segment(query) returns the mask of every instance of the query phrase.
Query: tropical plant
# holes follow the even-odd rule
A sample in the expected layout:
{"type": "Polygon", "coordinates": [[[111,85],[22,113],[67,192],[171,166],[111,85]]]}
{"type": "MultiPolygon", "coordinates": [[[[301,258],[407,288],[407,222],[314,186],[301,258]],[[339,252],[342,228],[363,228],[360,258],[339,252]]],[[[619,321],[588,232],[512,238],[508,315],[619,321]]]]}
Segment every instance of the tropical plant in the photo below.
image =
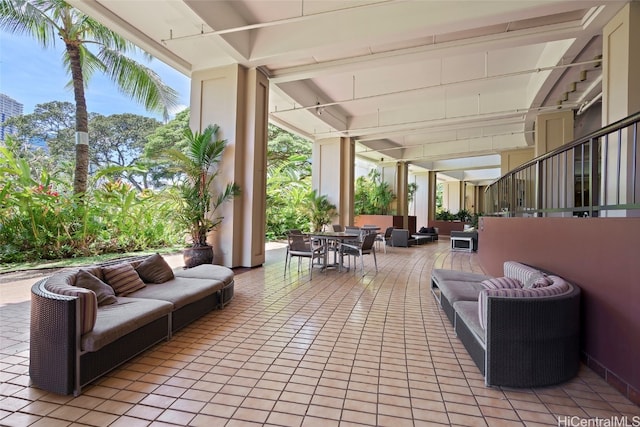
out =
{"type": "Polygon", "coordinates": [[[38,167],[38,158],[23,156],[20,144],[8,137],[4,144],[0,142],[0,263],[67,258],[150,249],[175,245],[184,232],[176,228],[173,222],[164,220],[176,210],[175,203],[153,191],[147,190],[141,192],[120,181],[111,181],[106,178],[112,173],[108,169],[98,171],[91,177],[102,184],[82,195],[73,195],[68,175],[57,176],[56,170],[38,167]]]}
{"type": "Polygon", "coordinates": [[[483,216],[484,216],[484,214],[480,212],[481,213],[474,213],[471,218],[471,224],[473,228],[478,229],[479,225],[479,218],[483,216]]]}
{"type": "Polygon", "coordinates": [[[356,181],[354,200],[354,211],[355,215],[368,214],[373,214],[386,215],[390,213],[391,209],[391,204],[395,198],[393,191],[388,183],[382,180],[380,172],[374,169],[370,171],[367,177],[360,176],[356,181]]]}
{"type": "Polygon", "coordinates": [[[319,194],[313,189],[308,195],[306,201],[306,208],[310,217],[312,227],[314,231],[321,231],[325,225],[330,224],[332,220],[337,214],[336,206],[329,201],[328,196],[319,194]]]}
{"type": "Polygon", "coordinates": [[[267,148],[266,235],[267,239],[283,238],[290,229],[299,229],[305,231],[310,231],[310,220],[309,210],[299,208],[305,205],[305,200],[311,190],[311,168],[312,144],[308,141],[303,139],[273,125],[269,123],[269,139],[267,148]]]}
{"type": "Polygon", "coordinates": [[[446,221],[452,221],[456,219],[456,215],[451,213],[448,209],[444,209],[443,210],[437,211],[435,215],[435,219],[437,220],[446,221]]]}
{"type": "Polygon", "coordinates": [[[462,222],[470,222],[471,220],[471,214],[468,210],[464,209],[460,209],[457,214],[455,214],[456,219],[460,220],[462,222]]]}
{"type": "Polygon", "coordinates": [[[414,198],[418,188],[418,186],[414,181],[413,183],[409,183],[407,187],[407,194],[408,202],[410,203],[414,201],[414,198]]]}
{"type": "MultiPolygon", "coordinates": [[[[161,112],[168,118],[168,109],[177,105],[177,92],[164,84],[155,72],[126,55],[139,50],[136,46],[108,28],[61,0],[0,0],[0,28],[16,34],[24,34],[32,36],[45,48],[55,45],[56,39],[61,39],[65,46],[63,61],[71,77],[70,84],[73,88],[76,111],[75,115],[76,139],[75,153],[74,193],[79,194],[85,193],[87,188],[89,157],[88,116],[85,95],[85,89],[94,72],[100,71],[106,74],[123,92],[144,105],[148,110],[161,112]],[[97,53],[92,52],[87,46],[97,47],[97,53]]],[[[152,57],[146,53],[147,59],[152,57]]]]}
{"type": "Polygon", "coordinates": [[[284,162],[280,167],[269,166],[267,174],[266,211],[266,234],[268,239],[273,239],[285,236],[290,229],[310,230],[310,217],[306,209],[300,209],[304,204],[310,190],[311,183],[309,177],[300,179],[298,174],[284,162]]]}
{"type": "Polygon", "coordinates": [[[202,132],[197,131],[193,132],[190,128],[185,129],[184,135],[188,143],[185,152],[178,149],[170,149],[166,151],[167,156],[173,163],[175,170],[183,172],[183,178],[177,187],[178,202],[179,206],[175,214],[176,220],[187,229],[194,247],[208,246],[207,241],[207,234],[216,228],[223,221],[223,216],[215,216],[217,209],[225,202],[240,194],[240,187],[235,183],[227,183],[219,194],[212,195],[212,189],[219,174],[218,165],[221,161],[223,152],[227,144],[227,140],[222,140],[217,137],[219,125],[210,125],[202,132]]]}

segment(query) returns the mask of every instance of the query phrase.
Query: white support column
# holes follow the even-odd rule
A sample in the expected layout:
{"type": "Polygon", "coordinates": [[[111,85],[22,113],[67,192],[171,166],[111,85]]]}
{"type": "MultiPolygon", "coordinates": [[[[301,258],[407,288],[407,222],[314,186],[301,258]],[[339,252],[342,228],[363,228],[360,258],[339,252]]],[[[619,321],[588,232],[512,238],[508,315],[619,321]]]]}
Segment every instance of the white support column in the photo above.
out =
{"type": "Polygon", "coordinates": [[[413,206],[414,208],[412,214],[416,216],[416,224],[419,229],[422,225],[426,227],[430,218],[429,214],[431,205],[433,204],[435,210],[435,185],[433,194],[432,195],[430,181],[432,174],[433,174],[435,180],[435,173],[431,172],[424,172],[426,173],[415,174],[410,178],[417,186],[416,192],[414,196],[413,206]]]}
{"type": "Polygon", "coordinates": [[[354,191],[354,179],[355,145],[351,138],[329,138],[314,142],[312,154],[312,188],[322,195],[327,195],[330,202],[336,205],[338,212],[338,217],[334,219],[333,223],[339,223],[343,225],[353,225],[354,191]]]}
{"type": "Polygon", "coordinates": [[[240,266],[251,267],[264,263],[265,256],[266,160],[268,100],[268,79],[254,68],[249,70],[239,65],[222,67],[194,72],[191,77],[191,109],[190,126],[196,130],[201,130],[212,124],[218,124],[220,128],[219,136],[228,141],[214,191],[218,191],[231,181],[240,185],[241,195],[219,208],[224,220],[218,229],[209,237],[209,241],[214,247],[214,263],[232,267],[240,266]]]}

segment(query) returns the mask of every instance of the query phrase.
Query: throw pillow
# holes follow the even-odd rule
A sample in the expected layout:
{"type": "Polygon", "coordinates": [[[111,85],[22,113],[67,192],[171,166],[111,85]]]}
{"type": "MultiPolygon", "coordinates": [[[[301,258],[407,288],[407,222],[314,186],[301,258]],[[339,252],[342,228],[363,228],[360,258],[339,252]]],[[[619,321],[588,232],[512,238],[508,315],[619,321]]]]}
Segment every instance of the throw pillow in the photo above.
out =
{"type": "Polygon", "coordinates": [[[173,271],[169,265],[160,254],[154,254],[143,261],[135,268],[143,282],[148,283],[163,283],[173,279],[173,271]]]}
{"type": "Polygon", "coordinates": [[[529,275],[524,284],[522,288],[539,288],[549,286],[553,282],[544,275],[544,274],[540,272],[536,272],[529,275]]]}
{"type": "Polygon", "coordinates": [[[419,231],[419,233],[427,233],[429,232],[428,229],[429,228],[421,227],[419,231]]]}
{"type": "Polygon", "coordinates": [[[135,269],[142,280],[146,283],[154,283],[158,284],[166,282],[174,278],[173,271],[161,255],[156,253],[142,261],[135,269]]]}
{"type": "Polygon", "coordinates": [[[499,277],[497,278],[493,278],[487,279],[481,282],[481,285],[486,289],[521,289],[523,286],[521,282],[517,279],[509,277],[499,277]]]}
{"type": "Polygon", "coordinates": [[[131,264],[127,263],[122,263],[111,266],[103,267],[103,272],[106,282],[114,289],[116,296],[124,296],[141,289],[146,286],[140,278],[138,274],[131,264]]]}
{"type": "Polygon", "coordinates": [[[98,306],[109,305],[117,302],[117,298],[112,287],[107,284],[89,272],[81,269],[76,276],[76,286],[91,290],[96,294],[98,306]]]}

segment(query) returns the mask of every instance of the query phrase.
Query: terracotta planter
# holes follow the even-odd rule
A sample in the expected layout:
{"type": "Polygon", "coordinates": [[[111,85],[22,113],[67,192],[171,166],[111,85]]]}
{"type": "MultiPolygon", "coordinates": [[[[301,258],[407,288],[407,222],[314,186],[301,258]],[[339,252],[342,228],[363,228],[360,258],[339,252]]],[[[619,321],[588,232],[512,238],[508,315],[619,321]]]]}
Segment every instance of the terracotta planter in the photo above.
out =
{"type": "Polygon", "coordinates": [[[192,247],[184,249],[183,254],[184,262],[186,268],[191,268],[203,264],[212,264],[213,262],[214,255],[212,246],[201,246],[197,247],[192,247]]]}

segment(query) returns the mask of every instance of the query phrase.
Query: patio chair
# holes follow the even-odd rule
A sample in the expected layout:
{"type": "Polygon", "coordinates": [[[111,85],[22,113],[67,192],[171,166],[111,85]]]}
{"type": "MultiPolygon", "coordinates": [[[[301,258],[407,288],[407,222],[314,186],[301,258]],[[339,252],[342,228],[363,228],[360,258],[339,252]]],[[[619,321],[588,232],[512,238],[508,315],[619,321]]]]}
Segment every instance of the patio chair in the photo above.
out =
{"type": "Polygon", "coordinates": [[[342,225],[338,224],[333,224],[332,227],[334,232],[342,232],[344,231],[344,227],[342,225]]]}
{"type": "Polygon", "coordinates": [[[353,239],[345,240],[345,243],[353,244],[357,244],[356,245],[361,243],[363,238],[363,234],[364,234],[360,227],[354,226],[345,226],[344,231],[346,234],[353,235],[353,239]]]}
{"type": "MultiPolygon", "coordinates": [[[[340,255],[342,259],[346,256],[354,258],[354,272],[355,270],[355,258],[360,256],[361,264],[361,272],[364,277],[364,255],[372,254],[373,255],[376,272],[378,271],[377,262],[374,243],[378,234],[372,233],[365,236],[360,244],[342,243],[340,245],[340,255]]],[[[351,265],[350,258],[349,259],[349,266],[351,265]]],[[[343,266],[344,262],[341,263],[343,266]]]]}
{"type": "Polygon", "coordinates": [[[309,269],[310,279],[312,278],[313,264],[315,259],[320,259],[324,261],[325,254],[323,246],[314,247],[312,243],[302,234],[289,233],[288,238],[288,243],[285,261],[285,266],[284,275],[286,275],[287,268],[290,268],[290,264],[291,258],[296,257],[298,258],[298,272],[300,272],[301,266],[301,258],[309,258],[309,269]]]}
{"type": "Polygon", "coordinates": [[[376,237],[376,241],[377,243],[381,243],[385,246],[383,246],[384,252],[386,255],[386,247],[387,245],[390,241],[392,232],[394,228],[395,227],[387,227],[384,234],[378,234],[376,237]]]}

